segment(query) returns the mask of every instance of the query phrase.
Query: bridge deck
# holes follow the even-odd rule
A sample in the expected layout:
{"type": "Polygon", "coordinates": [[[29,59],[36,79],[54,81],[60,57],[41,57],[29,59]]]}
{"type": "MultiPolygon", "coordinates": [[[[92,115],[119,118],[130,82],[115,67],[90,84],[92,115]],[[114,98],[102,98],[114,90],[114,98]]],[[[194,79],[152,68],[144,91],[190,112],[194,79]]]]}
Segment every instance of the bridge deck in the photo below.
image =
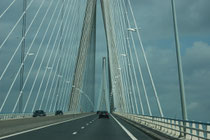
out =
{"type": "Polygon", "coordinates": [[[25,133],[19,134],[6,138],[4,139],[7,140],[28,140],[30,137],[30,140],[38,140],[36,139],[43,140],[47,139],[54,140],[61,140],[59,139],[66,140],[73,139],[82,140],[87,139],[96,140],[100,139],[101,140],[107,140],[118,139],[122,140],[135,139],[145,139],[150,140],[154,139],[150,137],[136,128],[124,121],[117,117],[114,117],[120,122],[118,123],[113,117],[110,117],[110,119],[98,119],[98,115],[92,115],[87,117],[86,117],[72,121],[51,126],[36,130],[33,130],[25,133]],[[123,130],[119,123],[123,126],[125,127],[123,130]]]}

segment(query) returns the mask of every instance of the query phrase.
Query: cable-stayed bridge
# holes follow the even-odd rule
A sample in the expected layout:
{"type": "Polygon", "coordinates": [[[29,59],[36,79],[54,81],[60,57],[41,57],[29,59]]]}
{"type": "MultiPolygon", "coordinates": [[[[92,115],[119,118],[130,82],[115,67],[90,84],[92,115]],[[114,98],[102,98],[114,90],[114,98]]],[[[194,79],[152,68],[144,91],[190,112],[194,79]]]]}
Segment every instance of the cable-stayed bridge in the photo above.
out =
{"type": "Polygon", "coordinates": [[[12,139],[16,140],[33,139],[131,139],[210,139],[210,124],[197,121],[188,121],[185,99],[185,92],[182,68],[178,31],[176,18],[175,3],[171,0],[174,26],[174,32],[177,56],[177,62],[180,90],[180,102],[182,109],[182,119],[170,118],[164,115],[164,108],[161,104],[147,57],[145,51],[138,26],[133,11],[131,0],[88,0],[84,1],[78,0],[62,0],[58,1],[54,0],[9,0],[4,2],[0,2],[0,22],[1,26],[0,47],[0,115],[1,119],[0,124],[0,139],[12,139]],[[96,25],[98,10],[101,10],[104,26],[106,45],[103,56],[97,57],[97,36],[96,32],[98,29],[96,25]],[[110,119],[99,119],[95,112],[104,110],[110,112],[110,119]],[[42,110],[46,112],[47,117],[32,118],[33,112],[37,110],[42,110]],[[62,110],[65,114],[61,116],[53,116],[57,110],[62,110]],[[100,73],[95,72],[97,67],[102,69],[100,73]],[[150,82],[145,80],[145,72],[150,82]],[[100,59],[100,65],[97,65],[97,59],[100,59]],[[100,75],[98,79],[95,75],[100,75]],[[151,87],[149,91],[147,87],[151,87]]]}

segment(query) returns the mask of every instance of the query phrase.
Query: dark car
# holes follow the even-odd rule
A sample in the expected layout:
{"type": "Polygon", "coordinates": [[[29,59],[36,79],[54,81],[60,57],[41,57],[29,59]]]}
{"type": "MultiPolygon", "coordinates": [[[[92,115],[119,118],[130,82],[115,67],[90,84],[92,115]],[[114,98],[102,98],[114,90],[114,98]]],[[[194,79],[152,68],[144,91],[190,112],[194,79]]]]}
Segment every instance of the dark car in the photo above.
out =
{"type": "Polygon", "coordinates": [[[109,120],[109,113],[106,111],[100,111],[99,114],[99,119],[102,118],[108,118],[109,120]]]}
{"type": "Polygon", "coordinates": [[[37,116],[43,117],[41,116],[46,116],[46,113],[42,110],[37,110],[33,113],[33,117],[39,117],[37,116]]]}
{"type": "Polygon", "coordinates": [[[63,115],[63,111],[61,110],[57,110],[55,113],[55,115],[63,115]]]}
{"type": "Polygon", "coordinates": [[[100,112],[101,111],[97,111],[96,114],[99,114],[100,112]]]}

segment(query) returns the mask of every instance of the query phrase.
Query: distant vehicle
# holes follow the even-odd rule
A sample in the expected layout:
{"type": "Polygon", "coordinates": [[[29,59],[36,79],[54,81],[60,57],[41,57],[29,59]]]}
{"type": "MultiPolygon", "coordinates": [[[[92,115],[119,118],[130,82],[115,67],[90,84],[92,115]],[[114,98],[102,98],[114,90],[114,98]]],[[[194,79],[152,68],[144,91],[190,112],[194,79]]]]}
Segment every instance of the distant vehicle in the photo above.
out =
{"type": "Polygon", "coordinates": [[[57,110],[55,113],[55,115],[63,115],[63,111],[61,110],[57,110]]]}
{"type": "Polygon", "coordinates": [[[96,114],[99,114],[100,112],[101,111],[97,111],[96,114]]]}
{"type": "Polygon", "coordinates": [[[108,118],[109,120],[109,113],[106,111],[100,111],[99,114],[99,119],[102,118],[108,118]]]}
{"type": "Polygon", "coordinates": [[[33,117],[37,117],[40,116],[38,117],[46,116],[46,113],[42,110],[37,110],[33,113],[33,117]]]}

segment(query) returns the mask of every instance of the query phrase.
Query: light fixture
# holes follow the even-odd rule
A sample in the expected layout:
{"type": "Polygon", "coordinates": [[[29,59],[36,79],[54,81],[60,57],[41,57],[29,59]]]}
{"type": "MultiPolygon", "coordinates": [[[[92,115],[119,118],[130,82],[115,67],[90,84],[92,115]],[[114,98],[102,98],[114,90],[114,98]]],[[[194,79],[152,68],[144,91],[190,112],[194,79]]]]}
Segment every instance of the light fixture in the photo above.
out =
{"type": "Polygon", "coordinates": [[[36,53],[27,53],[28,56],[32,56],[36,53]]]}
{"type": "Polygon", "coordinates": [[[129,31],[136,32],[136,29],[134,28],[128,28],[127,30],[129,31]]]}

